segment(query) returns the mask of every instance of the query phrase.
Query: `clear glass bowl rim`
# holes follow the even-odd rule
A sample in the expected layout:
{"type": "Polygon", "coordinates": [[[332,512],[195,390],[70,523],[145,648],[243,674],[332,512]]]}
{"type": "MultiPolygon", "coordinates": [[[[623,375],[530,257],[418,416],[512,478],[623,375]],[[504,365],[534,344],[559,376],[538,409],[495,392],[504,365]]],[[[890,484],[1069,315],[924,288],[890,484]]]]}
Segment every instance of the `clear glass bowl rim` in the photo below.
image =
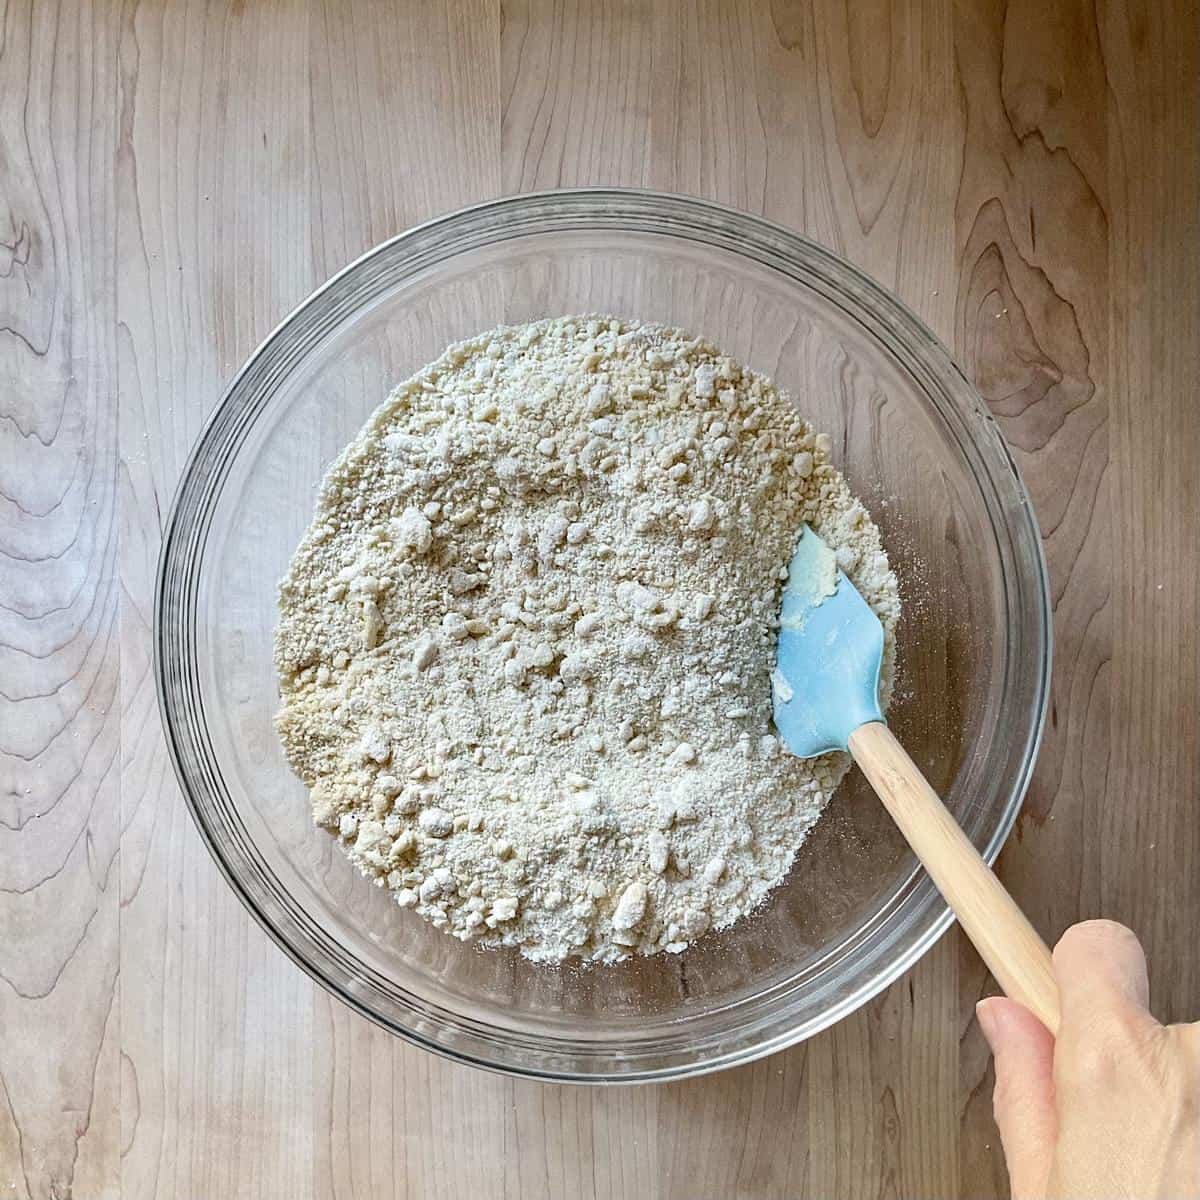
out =
{"type": "MultiPolygon", "coordinates": [[[[432,1007],[347,957],[298,911],[258,857],[222,780],[207,732],[195,668],[196,578],[226,470],[277,384],[349,316],[399,282],[463,252],[538,234],[584,230],[668,235],[747,257],[818,292],[875,337],[921,384],[979,481],[992,490],[983,496],[1003,563],[1006,603],[1024,617],[1018,628],[1008,621],[1007,668],[1020,653],[1036,673],[1034,703],[1006,800],[981,854],[993,863],[1012,828],[1031,777],[1048,710],[1052,634],[1049,585],[1039,528],[1017,466],[986,405],[937,338],[906,305],[853,265],[806,237],[758,216],[699,198],[639,189],[579,188],[525,194],[477,204],[430,220],[384,241],[338,272],[287,315],[250,355],[207,420],[184,469],[164,528],[155,593],[154,670],[164,735],[177,778],[199,832],[227,882],[268,935],[297,965],[345,1004],[395,1034],[452,1059],[504,1073],[560,1082],[629,1083],[689,1077],[752,1061],[813,1036],[870,1000],[913,965],[942,935],[954,918],[924,873],[909,896],[906,923],[927,922],[919,936],[831,1007],[800,1023],[779,1019],[786,993],[755,997],[767,1011],[742,1029],[730,1047],[679,1044],[645,1049],[646,1065],[606,1072],[604,1060],[620,1051],[567,1039],[540,1040],[492,1028],[432,1007]],[[380,1012],[361,992],[374,986],[405,1012],[405,1020],[380,1012]],[[593,1056],[588,1070],[575,1066],[593,1056]]],[[[859,949],[882,912],[856,938],[849,952],[859,949]]]]}

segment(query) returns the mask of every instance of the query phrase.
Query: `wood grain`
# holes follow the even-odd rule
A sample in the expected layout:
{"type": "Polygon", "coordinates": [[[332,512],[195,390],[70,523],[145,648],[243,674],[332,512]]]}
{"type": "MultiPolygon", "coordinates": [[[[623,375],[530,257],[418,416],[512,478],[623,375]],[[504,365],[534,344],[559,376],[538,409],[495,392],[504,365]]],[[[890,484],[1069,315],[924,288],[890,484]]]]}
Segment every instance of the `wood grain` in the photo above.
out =
{"type": "MultiPolygon", "coordinates": [[[[1017,836],[1002,854],[1001,874],[1049,940],[1071,921],[1103,912],[1118,916],[1092,870],[1099,816],[1111,802],[1107,759],[1114,736],[1110,669],[1113,646],[1109,604],[1113,579],[1113,511],[1109,498],[1108,412],[1115,398],[1108,386],[1107,181],[1102,174],[1104,142],[1094,125],[1100,51],[1086,6],[1065,6],[1051,14],[1029,3],[1007,15],[1003,6],[972,6],[957,13],[955,46],[967,112],[964,161],[955,214],[960,246],[955,348],[1012,444],[1038,513],[1052,576],[1055,658],[1051,709],[1039,765],[1017,836]],[[1047,57],[1070,37],[1073,87],[1064,89],[1047,57]],[[1016,44],[1029,38],[1029,50],[1007,71],[1016,44]]],[[[964,1098],[961,1173],[1003,1187],[1004,1169],[991,1118],[991,1079],[985,1055],[974,1052],[960,1062],[964,1098]]],[[[966,955],[959,978],[964,1010],[989,987],[983,967],[966,955]]]]}
{"type": "Polygon", "coordinates": [[[277,317],[317,283],[309,248],[308,12],[301,3],[222,10],[199,4],[129,5],[117,10],[120,137],[116,155],[120,425],[122,728],[121,978],[121,1196],[304,1194],[311,1185],[312,990],[275,952],[232,895],[223,894],[176,789],[160,733],[151,664],[153,585],[161,524],[190,445],[230,374],[277,317]]]}
{"type": "Polygon", "coordinates": [[[118,1053],[119,641],[119,537],[114,264],[115,32],[103,11],[88,4],[7,5],[0,48],[0,183],[6,194],[0,222],[0,1080],[0,1184],[9,1194],[62,1195],[74,1184],[92,1195],[115,1194],[119,1154],[118,1053]]]}
{"type": "Polygon", "coordinates": [[[801,229],[854,260],[902,296],[955,350],[1016,450],[1042,525],[1054,589],[1056,660],[1052,715],[1025,814],[1000,869],[1043,935],[1100,912],[1129,921],[1147,943],[1159,1015],[1196,1016],[1200,966],[1184,915],[1200,905],[1200,585],[1197,580],[1200,338],[1198,29],[1191,5],[1029,0],[719,0],[640,2],[297,0],[11,0],[0,8],[0,1010],[0,1197],[606,1197],[991,1196],[1006,1190],[990,1109],[990,1072],[972,1009],[990,984],[973,951],[949,936],[887,993],[811,1043],[741,1069],[681,1085],[600,1091],[520,1083],[449,1064],[390,1038],[326,997],[276,951],[222,883],[184,811],[163,749],[149,667],[153,578],[162,517],[198,428],[243,357],[289,308],[342,263],[411,222],[503,192],[604,182],[710,195],[801,229]]]}

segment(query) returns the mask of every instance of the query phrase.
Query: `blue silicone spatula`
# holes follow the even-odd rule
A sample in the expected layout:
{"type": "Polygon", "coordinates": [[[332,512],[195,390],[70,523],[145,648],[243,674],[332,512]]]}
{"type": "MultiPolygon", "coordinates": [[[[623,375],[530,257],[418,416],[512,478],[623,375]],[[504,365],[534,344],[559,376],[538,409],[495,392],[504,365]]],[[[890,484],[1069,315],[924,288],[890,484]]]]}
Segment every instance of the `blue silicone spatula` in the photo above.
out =
{"type": "Polygon", "coordinates": [[[1048,948],[972,844],[885,723],[878,696],[884,634],[879,619],[837,565],[835,555],[812,530],[805,528],[799,538],[783,595],[775,671],[772,676],[775,724],[789,751],[803,759],[838,750],[849,750],[1005,993],[1025,1005],[1056,1035],[1059,1023],[1059,1000],[1048,948]]]}

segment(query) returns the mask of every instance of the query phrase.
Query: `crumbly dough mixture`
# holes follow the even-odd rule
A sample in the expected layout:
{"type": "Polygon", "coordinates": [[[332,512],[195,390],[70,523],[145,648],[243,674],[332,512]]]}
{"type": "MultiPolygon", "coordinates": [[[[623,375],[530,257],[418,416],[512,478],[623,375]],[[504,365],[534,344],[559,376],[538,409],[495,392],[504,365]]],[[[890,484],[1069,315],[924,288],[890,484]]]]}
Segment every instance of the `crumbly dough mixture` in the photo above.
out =
{"type": "Polygon", "coordinates": [[[886,689],[890,689],[899,598],[876,527],[830,462],[830,440],[811,431],[784,393],[711,345],[672,328],[582,316],[499,329],[453,347],[394,391],[330,470],[309,529],[281,586],[276,656],[283,698],[277,725],[290,762],[311,791],[315,821],[337,837],[352,860],[400,903],[462,939],[518,947],[533,960],[611,960],[683,947],[749,913],[779,882],[847,767],[843,755],[802,762],[786,754],[772,735],[770,679],[781,582],[801,523],[811,524],[884,622],[886,689]]]}

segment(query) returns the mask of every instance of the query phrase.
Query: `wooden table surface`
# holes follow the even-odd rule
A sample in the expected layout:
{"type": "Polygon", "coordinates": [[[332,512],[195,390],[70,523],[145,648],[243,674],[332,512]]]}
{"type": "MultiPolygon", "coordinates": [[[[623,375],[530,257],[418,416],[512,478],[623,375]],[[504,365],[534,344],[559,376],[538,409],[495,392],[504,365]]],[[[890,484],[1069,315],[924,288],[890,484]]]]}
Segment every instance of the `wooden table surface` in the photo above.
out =
{"type": "Polygon", "coordinates": [[[387,1036],[327,997],[271,945],[221,880],[185,810],[163,748],[150,669],[152,590],[161,523],[190,446],[232,372],[278,319],[328,275],[373,244],[423,218],[505,192],[594,183],[648,186],[714,197],[801,229],[859,264],[910,303],[954,350],[1008,436],[1037,505],[1053,582],[1056,647],[1053,705],[1036,778],[1001,872],[1048,938],[1079,917],[1107,914],[1130,923],[1148,944],[1157,1013],[1178,1020],[1200,1010],[1197,580],[1200,344],[1198,14],[1190,1],[792,0],[653,4],[343,0],[6,0],[0,42],[0,1174],[0,1197],[472,1198],[989,1197],[1007,1187],[990,1114],[990,1071],[972,1007],[990,984],[973,953],[952,933],[888,993],[816,1040],[745,1068],[679,1085],[595,1090],[517,1082],[448,1063],[387,1036]]]}

